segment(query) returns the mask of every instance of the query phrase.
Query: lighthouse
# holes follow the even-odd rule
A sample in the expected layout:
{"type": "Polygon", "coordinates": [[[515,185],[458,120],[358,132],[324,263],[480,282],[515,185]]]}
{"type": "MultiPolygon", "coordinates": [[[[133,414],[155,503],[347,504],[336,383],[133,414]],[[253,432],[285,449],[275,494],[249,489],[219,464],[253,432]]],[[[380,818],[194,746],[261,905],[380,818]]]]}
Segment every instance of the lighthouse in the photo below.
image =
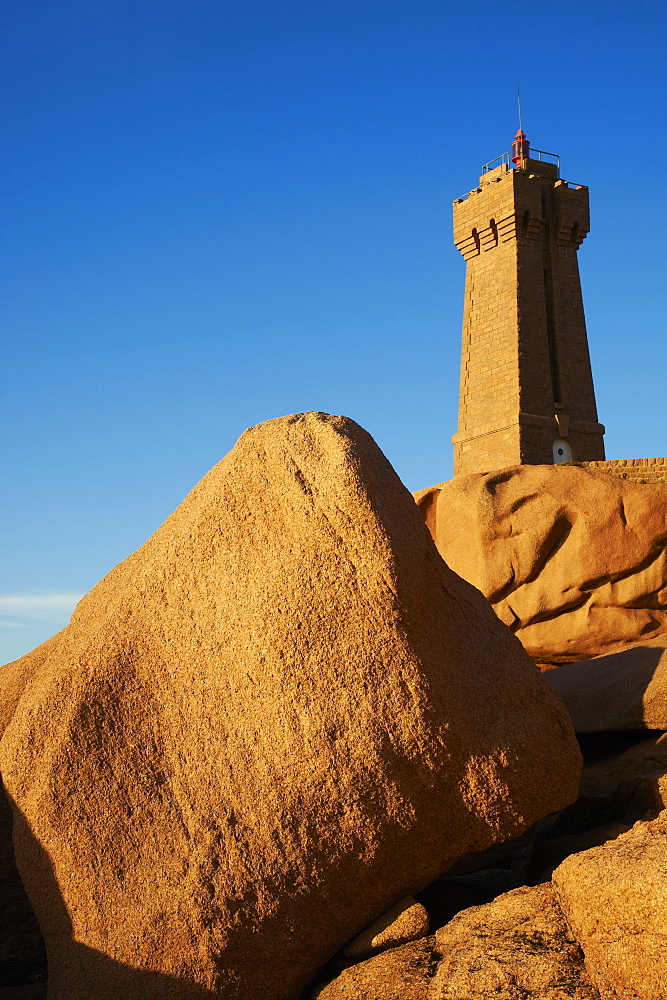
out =
{"type": "Polygon", "coordinates": [[[454,437],[454,475],[486,472],[508,466],[604,460],[604,428],[598,420],[584,314],[577,251],[589,230],[588,187],[561,179],[559,157],[532,148],[520,128],[509,152],[483,167],[478,187],[453,204],[454,242],[466,261],[458,430],[454,437]]]}

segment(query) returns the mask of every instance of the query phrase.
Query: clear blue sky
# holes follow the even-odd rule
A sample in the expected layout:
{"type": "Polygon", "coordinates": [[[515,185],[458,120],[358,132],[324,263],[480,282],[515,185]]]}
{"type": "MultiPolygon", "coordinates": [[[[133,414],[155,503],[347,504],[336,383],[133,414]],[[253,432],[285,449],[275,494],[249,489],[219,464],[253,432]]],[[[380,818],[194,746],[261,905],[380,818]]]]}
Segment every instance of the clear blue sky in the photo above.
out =
{"type": "Polygon", "coordinates": [[[3,380],[1,663],[31,649],[66,622],[74,599],[143,542],[249,425],[291,412],[315,409],[347,414],[369,429],[412,491],[451,476],[451,435],[455,431],[464,264],[451,244],[451,201],[476,185],[481,164],[507,149],[516,127],[515,80],[521,80],[524,126],[534,146],[560,153],[564,178],[591,186],[592,230],[579,255],[599,408],[609,457],[665,455],[665,232],[665,3],[469,2],[419,0],[5,0],[2,11],[4,237],[2,282],[3,380]]]}

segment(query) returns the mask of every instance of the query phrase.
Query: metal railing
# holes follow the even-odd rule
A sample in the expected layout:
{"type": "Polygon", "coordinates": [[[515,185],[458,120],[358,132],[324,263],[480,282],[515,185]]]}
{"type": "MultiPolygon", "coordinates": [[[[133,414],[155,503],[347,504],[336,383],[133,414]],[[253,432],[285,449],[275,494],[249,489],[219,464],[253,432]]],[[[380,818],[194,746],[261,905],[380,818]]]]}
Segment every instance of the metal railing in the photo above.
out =
{"type": "Polygon", "coordinates": [[[560,176],[560,157],[558,154],[550,153],[545,151],[534,149],[531,147],[529,151],[529,159],[536,159],[539,161],[549,162],[554,163],[557,167],[557,172],[559,178],[560,176]]]}
{"type": "MultiPolygon", "coordinates": [[[[554,163],[557,168],[557,177],[560,177],[560,155],[536,149],[530,147],[528,158],[542,162],[554,163]]],[[[510,153],[506,152],[483,165],[481,172],[483,175],[503,165],[509,166],[511,162],[510,153]]]]}
{"type": "Polygon", "coordinates": [[[510,156],[509,152],[506,152],[497,157],[493,160],[483,165],[481,171],[482,175],[502,165],[509,165],[510,161],[510,156]]]}

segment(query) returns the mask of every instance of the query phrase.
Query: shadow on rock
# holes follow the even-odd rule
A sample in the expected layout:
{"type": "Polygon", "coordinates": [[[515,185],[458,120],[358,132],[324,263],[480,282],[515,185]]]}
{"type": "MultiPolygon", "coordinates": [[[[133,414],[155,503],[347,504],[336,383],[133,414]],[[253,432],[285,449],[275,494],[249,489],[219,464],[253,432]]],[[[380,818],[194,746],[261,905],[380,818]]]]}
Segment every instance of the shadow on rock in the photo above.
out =
{"type": "MultiPolygon", "coordinates": [[[[51,1000],[120,1000],[210,1000],[221,996],[220,990],[144,968],[132,967],[72,939],[71,922],[56,881],[50,860],[32,833],[25,818],[12,801],[3,790],[0,806],[2,822],[3,891],[12,877],[13,896],[9,899],[5,890],[3,902],[0,977],[0,997],[4,1000],[42,1000],[46,997],[47,961],[48,954],[48,995],[51,1000]],[[14,836],[21,845],[21,877],[16,867],[11,833],[13,816],[14,836]],[[39,915],[39,925],[25,890],[35,900],[39,915]]],[[[237,993],[227,988],[225,996],[243,998],[243,985],[239,984],[237,993]]]]}
{"type": "Polygon", "coordinates": [[[0,989],[4,998],[6,988],[21,987],[45,981],[47,971],[46,950],[37,919],[30,903],[16,865],[12,835],[13,822],[11,808],[0,780],[0,989]]]}

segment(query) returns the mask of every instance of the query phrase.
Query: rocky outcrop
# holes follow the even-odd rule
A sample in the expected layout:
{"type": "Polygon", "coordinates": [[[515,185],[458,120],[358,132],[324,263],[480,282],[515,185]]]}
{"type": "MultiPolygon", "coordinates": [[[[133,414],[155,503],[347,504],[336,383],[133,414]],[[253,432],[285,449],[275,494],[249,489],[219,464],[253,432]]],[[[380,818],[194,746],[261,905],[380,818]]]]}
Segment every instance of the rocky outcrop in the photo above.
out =
{"type": "Polygon", "coordinates": [[[667,993],[667,953],[665,946],[667,931],[667,904],[665,873],[667,869],[667,813],[663,812],[652,822],[638,823],[628,832],[602,846],[570,856],[554,871],[553,880],[557,895],[570,927],[583,950],[587,970],[603,996],[620,1000],[664,1000],[667,993]]]}
{"type": "Polygon", "coordinates": [[[408,995],[422,1000],[569,1000],[573,997],[612,1000],[667,1000],[667,974],[655,953],[664,941],[666,812],[656,819],[666,800],[667,733],[643,738],[638,731],[590,734],[582,738],[585,762],[579,800],[560,813],[546,818],[520,837],[459,860],[451,870],[418,895],[428,909],[436,937],[419,941],[421,962],[406,948],[387,953],[385,964],[362,963],[343,970],[321,994],[329,1000],[385,1000],[385,996],[400,997],[401,978],[409,985],[408,995]],[[572,923],[567,922],[552,880],[553,876],[572,923]],[[520,877],[514,892],[506,884],[520,877]],[[642,986],[646,968],[653,970],[642,986]]]}
{"type": "Polygon", "coordinates": [[[427,1000],[529,1000],[599,1000],[598,992],[592,985],[583,963],[580,949],[569,931],[549,883],[532,888],[522,887],[500,896],[491,903],[463,911],[436,934],[436,950],[442,955],[427,1000]]]}
{"type": "Polygon", "coordinates": [[[434,936],[394,949],[343,970],[333,981],[313,991],[312,1000],[488,1000],[492,997],[496,1000],[600,1000],[600,995],[591,982],[584,965],[582,953],[567,926],[550,884],[523,887],[501,895],[491,903],[463,910],[434,936]]]}
{"type": "Polygon", "coordinates": [[[667,633],[667,486],[634,484],[604,473],[564,466],[521,466],[488,474],[462,476],[414,495],[443,559],[456,572],[480,589],[537,662],[560,663],[592,657],[667,633]]]}
{"type": "Polygon", "coordinates": [[[17,860],[47,943],[51,1000],[200,1000],[294,1000],[326,961],[396,900],[421,888],[465,853],[513,836],[576,797],[581,760],[566,713],[513,636],[499,623],[485,599],[444,565],[409,495],[369,436],[347,419],[308,413],[275,421],[250,429],[144,546],[115,569],[80,603],[69,626],[41,649],[0,675],[0,699],[12,705],[0,749],[0,766],[13,807],[17,860]]]}
{"type": "Polygon", "coordinates": [[[572,664],[566,664],[545,673],[545,679],[565,703],[576,731],[581,733],[629,729],[667,729],[667,634],[621,651],[572,664]]]}

